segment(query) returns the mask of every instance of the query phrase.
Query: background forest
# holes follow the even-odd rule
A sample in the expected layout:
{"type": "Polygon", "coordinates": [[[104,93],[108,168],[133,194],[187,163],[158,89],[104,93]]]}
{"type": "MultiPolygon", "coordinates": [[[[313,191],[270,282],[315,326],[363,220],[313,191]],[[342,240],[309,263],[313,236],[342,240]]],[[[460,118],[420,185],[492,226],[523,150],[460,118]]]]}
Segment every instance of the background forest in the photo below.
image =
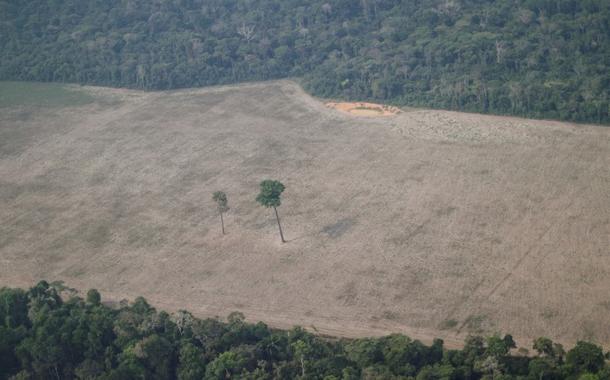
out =
{"type": "Polygon", "coordinates": [[[66,288],[58,284],[51,285],[43,281],[27,291],[7,288],[0,289],[0,379],[96,379],[100,380],[159,379],[249,379],[253,380],[286,379],[354,380],[358,379],[467,380],[507,380],[512,379],[535,380],[569,379],[580,380],[609,380],[610,373],[601,348],[591,343],[579,342],[566,353],[562,346],[546,338],[534,340],[532,356],[513,355],[515,344],[511,336],[468,337],[462,350],[446,350],[438,338],[430,347],[400,334],[375,339],[331,340],[317,337],[299,328],[288,331],[272,330],[262,323],[247,324],[240,313],[231,313],[226,324],[215,319],[201,320],[184,311],[173,314],[158,312],[141,297],[130,304],[123,302],[112,309],[102,304],[100,294],[93,289],[88,292],[86,299],[60,294],[66,288]]]}
{"type": "Polygon", "coordinates": [[[199,0],[1,0],[0,5],[0,79],[67,82],[146,89],[166,89],[284,78],[299,78],[308,91],[320,97],[381,101],[395,104],[610,124],[610,1],[602,0],[199,0]]]}

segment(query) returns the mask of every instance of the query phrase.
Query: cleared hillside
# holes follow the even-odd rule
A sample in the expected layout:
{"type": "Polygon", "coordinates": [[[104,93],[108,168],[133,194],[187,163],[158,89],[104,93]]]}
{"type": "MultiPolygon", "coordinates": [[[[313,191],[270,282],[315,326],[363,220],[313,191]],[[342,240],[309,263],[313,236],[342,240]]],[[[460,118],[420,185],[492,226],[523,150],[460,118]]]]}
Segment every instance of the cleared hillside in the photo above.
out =
{"type": "Polygon", "coordinates": [[[4,87],[0,122],[0,285],[30,285],[39,279],[60,280],[78,289],[96,288],[117,299],[142,295],[166,309],[188,309],[200,315],[225,315],[238,309],[251,319],[282,327],[299,324],[322,333],[350,336],[376,335],[394,331],[425,339],[436,335],[457,346],[469,332],[509,332],[527,346],[530,338],[544,335],[569,344],[580,337],[610,345],[610,262],[608,258],[610,229],[610,132],[607,128],[439,111],[410,110],[385,118],[360,118],[329,109],[289,81],[157,93],[97,88],[27,88],[32,101],[19,100],[19,86],[4,87]],[[273,213],[254,201],[261,179],[276,178],[287,186],[280,210],[288,243],[280,244],[273,213]],[[223,237],[211,195],[216,189],[227,192],[231,208],[225,219],[228,235],[223,237]],[[53,102],[46,104],[35,97],[41,91],[57,91],[53,102]],[[74,93],[82,93],[84,101],[74,101],[74,93]]]}

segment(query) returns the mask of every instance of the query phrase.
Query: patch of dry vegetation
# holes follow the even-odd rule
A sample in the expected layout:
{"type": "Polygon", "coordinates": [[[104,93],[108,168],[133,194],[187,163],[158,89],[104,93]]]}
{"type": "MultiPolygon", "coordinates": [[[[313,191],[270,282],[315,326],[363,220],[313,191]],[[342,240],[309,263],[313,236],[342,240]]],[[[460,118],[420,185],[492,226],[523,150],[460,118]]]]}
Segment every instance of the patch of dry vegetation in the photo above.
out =
{"type": "Polygon", "coordinates": [[[610,322],[607,317],[610,264],[608,260],[610,157],[610,132],[607,128],[429,110],[406,111],[389,118],[358,118],[331,110],[288,81],[161,93],[86,88],[98,101],[76,107],[13,106],[0,113],[3,140],[0,156],[0,285],[28,286],[40,279],[59,280],[79,289],[97,288],[116,300],[142,295],[165,310],[188,309],[200,315],[224,315],[237,309],[253,320],[262,320],[274,326],[314,325],[320,334],[355,336],[375,335],[398,331],[422,339],[439,336],[450,345],[460,345],[468,331],[508,331],[526,345],[532,337],[549,336],[567,344],[584,337],[610,344],[610,322]],[[287,243],[279,243],[274,216],[255,202],[259,182],[272,177],[287,185],[282,197],[282,221],[287,243]],[[226,236],[222,236],[212,191],[224,190],[232,203],[225,217],[226,236]]]}

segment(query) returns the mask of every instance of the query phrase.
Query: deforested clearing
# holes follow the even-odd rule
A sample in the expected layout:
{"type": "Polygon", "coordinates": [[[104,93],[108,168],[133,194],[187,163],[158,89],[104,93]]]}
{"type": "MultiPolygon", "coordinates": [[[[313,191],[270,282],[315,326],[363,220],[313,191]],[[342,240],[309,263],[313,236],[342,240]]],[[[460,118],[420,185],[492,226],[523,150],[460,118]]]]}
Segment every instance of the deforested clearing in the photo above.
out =
{"type": "MultiPolygon", "coordinates": [[[[359,117],[330,109],[288,80],[173,92],[145,92],[88,87],[65,87],[71,94],[49,104],[24,101],[19,94],[0,106],[0,286],[27,286],[42,278],[80,289],[96,288],[117,300],[141,295],[167,310],[187,309],[201,316],[225,316],[232,311],[242,311],[249,320],[261,320],[275,327],[303,326],[323,334],[356,337],[400,332],[425,340],[440,336],[450,346],[459,344],[468,333],[511,332],[520,344],[529,345],[533,337],[547,336],[567,344],[583,338],[610,346],[610,128],[433,110],[406,110],[388,118],[359,117]],[[274,214],[255,202],[260,180],[279,179],[286,187],[279,210],[287,243],[280,243],[274,214]],[[227,234],[223,236],[212,192],[225,191],[232,206],[223,219],[227,234]],[[74,92],[88,101],[74,101],[74,92]]],[[[42,89],[51,97],[54,90],[41,85],[27,90],[34,97],[42,89]]]]}

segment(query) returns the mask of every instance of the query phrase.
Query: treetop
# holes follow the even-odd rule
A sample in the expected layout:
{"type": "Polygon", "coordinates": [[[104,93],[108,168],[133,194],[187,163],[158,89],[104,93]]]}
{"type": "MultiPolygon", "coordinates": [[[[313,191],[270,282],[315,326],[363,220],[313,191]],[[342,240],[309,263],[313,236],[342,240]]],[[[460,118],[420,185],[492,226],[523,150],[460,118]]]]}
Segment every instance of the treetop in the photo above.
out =
{"type": "Polygon", "coordinates": [[[213,193],[213,200],[217,203],[218,209],[221,212],[225,212],[229,210],[228,203],[228,199],[225,193],[221,191],[217,191],[213,193]]]}
{"type": "Polygon", "coordinates": [[[260,183],[260,192],[256,199],[257,202],[266,207],[277,207],[281,205],[281,201],[280,197],[282,193],[285,189],[285,186],[281,182],[273,180],[265,180],[260,183]]]}

